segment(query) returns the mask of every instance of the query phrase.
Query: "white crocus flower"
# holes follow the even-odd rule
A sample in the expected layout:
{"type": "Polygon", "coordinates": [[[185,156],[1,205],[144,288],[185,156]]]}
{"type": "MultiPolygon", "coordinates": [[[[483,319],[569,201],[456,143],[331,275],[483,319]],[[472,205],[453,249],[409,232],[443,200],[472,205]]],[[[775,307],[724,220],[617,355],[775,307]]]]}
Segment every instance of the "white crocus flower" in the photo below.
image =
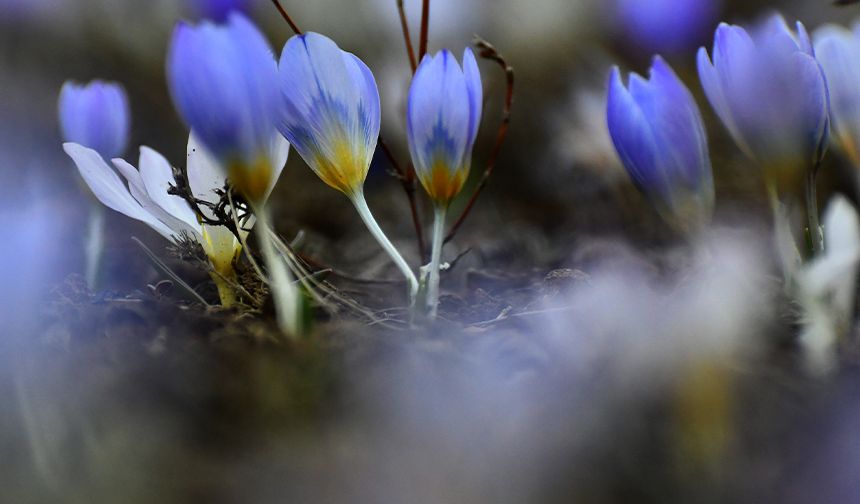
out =
{"type": "MultiPolygon", "coordinates": [[[[127,180],[127,185],[96,151],[76,143],[64,143],[64,150],[72,158],[84,180],[98,199],[109,208],[145,223],[167,239],[177,243],[183,235],[200,242],[214,269],[213,278],[218,286],[223,305],[233,303],[233,293],[223,278],[233,278],[233,261],[241,249],[241,244],[227,227],[202,224],[188,203],[181,197],[167,193],[169,186],[175,182],[171,165],[161,154],[146,146],[140,147],[139,170],[124,160],[117,158],[112,160],[117,171],[127,180]]],[[[217,204],[219,197],[214,191],[225,186],[225,172],[212,155],[190,134],[187,148],[187,172],[190,189],[197,199],[217,204]]],[[[275,168],[274,176],[266,194],[267,198],[286,163],[289,145],[279,134],[272,142],[272,157],[275,168]]],[[[210,218],[214,218],[210,209],[202,205],[200,210],[210,218]]],[[[254,220],[249,220],[245,227],[250,228],[254,220]]]]}
{"type": "Polygon", "coordinates": [[[828,206],[824,219],[825,253],[804,266],[797,277],[800,300],[805,312],[805,328],[801,336],[801,342],[807,353],[807,361],[811,371],[820,374],[828,371],[833,367],[837,340],[850,329],[853,318],[857,270],[860,259],[860,219],[853,205],[841,196],[836,196],[828,206]]]}

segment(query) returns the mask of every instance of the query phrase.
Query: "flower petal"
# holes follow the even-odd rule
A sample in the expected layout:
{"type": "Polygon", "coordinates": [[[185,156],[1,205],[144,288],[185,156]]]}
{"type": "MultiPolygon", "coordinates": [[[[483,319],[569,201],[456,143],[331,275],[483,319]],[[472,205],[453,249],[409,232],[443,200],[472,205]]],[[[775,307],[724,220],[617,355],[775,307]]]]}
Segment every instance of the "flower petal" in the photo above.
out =
{"type": "Polygon", "coordinates": [[[117,174],[111,169],[100,155],[94,150],[75,143],[68,142],[63,145],[64,150],[74,161],[82,177],[98,200],[110,208],[127,216],[145,223],[166,238],[171,239],[173,234],[170,228],[144,209],[139,202],[134,199],[117,174]]]}

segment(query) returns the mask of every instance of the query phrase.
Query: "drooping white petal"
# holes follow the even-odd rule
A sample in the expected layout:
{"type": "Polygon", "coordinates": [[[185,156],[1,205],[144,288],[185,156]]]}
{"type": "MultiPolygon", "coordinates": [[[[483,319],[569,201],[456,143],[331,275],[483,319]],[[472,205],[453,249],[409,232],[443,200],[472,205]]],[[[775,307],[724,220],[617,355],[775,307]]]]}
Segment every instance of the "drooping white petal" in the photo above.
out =
{"type": "Polygon", "coordinates": [[[200,240],[200,234],[199,225],[196,224],[193,226],[169,213],[152,200],[146,188],[140,173],[134,166],[122,159],[118,158],[111,160],[117,169],[128,181],[130,193],[139,203],[144,210],[166,225],[170,228],[174,236],[179,236],[184,232],[191,237],[200,240]]]}
{"type": "Polygon", "coordinates": [[[174,183],[173,171],[169,162],[159,153],[150,148],[143,146],[140,150],[139,170],[149,197],[165,211],[177,219],[186,223],[190,228],[197,228],[198,224],[196,216],[186,201],[179,196],[168,194],[169,186],[174,183]]]}
{"type": "Polygon", "coordinates": [[[166,238],[170,239],[173,233],[170,228],[144,209],[138,201],[134,199],[119,177],[95,150],[87,148],[75,143],[64,143],[63,147],[65,151],[74,161],[82,177],[98,200],[110,208],[127,216],[145,223],[166,238]]]}

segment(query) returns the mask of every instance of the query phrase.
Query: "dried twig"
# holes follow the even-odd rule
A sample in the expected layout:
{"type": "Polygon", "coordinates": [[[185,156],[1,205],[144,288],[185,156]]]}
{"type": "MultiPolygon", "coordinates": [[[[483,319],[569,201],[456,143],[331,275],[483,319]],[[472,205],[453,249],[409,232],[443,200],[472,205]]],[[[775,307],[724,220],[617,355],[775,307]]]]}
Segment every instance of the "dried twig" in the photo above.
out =
{"type": "Polygon", "coordinates": [[[400,181],[409,201],[411,215],[415,230],[419,255],[423,259],[425,258],[426,248],[425,240],[416,198],[416,177],[413,165],[410,163],[405,171],[401,166],[380,134],[379,140],[379,144],[390,163],[393,171],[389,172],[400,181]]]}
{"type": "Polygon", "coordinates": [[[496,62],[505,72],[507,86],[501,123],[498,130],[495,143],[490,153],[485,170],[478,184],[463,211],[452,226],[444,241],[445,244],[452,239],[468,215],[492,173],[502,146],[506,138],[510,122],[514,88],[514,73],[513,69],[491,44],[478,36],[475,36],[474,43],[480,51],[480,57],[496,62]]]}
{"type": "Polygon", "coordinates": [[[272,0],[272,2],[281,15],[296,35],[300,35],[304,32],[302,32],[285,9],[281,4],[279,0],[272,0]]]}
{"type": "Polygon", "coordinates": [[[429,33],[430,0],[423,0],[421,23],[418,60],[421,60],[427,52],[429,33]]]}
{"type": "Polygon", "coordinates": [[[402,31],[405,42],[408,57],[410,62],[410,65],[413,75],[417,68],[417,63],[412,42],[408,23],[405,11],[403,0],[396,0],[399,14],[402,31]]]}

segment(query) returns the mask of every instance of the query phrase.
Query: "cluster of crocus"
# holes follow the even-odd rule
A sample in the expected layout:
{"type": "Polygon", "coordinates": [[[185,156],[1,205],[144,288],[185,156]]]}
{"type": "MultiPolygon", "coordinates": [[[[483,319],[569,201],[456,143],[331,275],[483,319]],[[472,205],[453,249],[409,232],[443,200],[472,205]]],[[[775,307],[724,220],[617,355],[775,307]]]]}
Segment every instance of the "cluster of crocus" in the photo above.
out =
{"type": "MultiPolygon", "coordinates": [[[[377,224],[365,200],[363,187],[376,147],[380,129],[380,97],[372,71],[357,57],[340,49],[331,39],[316,33],[301,34],[288,39],[277,63],[265,38],[247,18],[233,11],[223,23],[179,24],[173,34],[167,61],[168,84],[179,114],[191,131],[187,177],[195,199],[215,203],[215,190],[230,185],[252,206],[261,232],[258,240],[269,271],[269,282],[281,327],[292,334],[298,331],[300,300],[283,256],[277,253],[265,202],[285,162],[289,142],[322,181],[349,197],[365,224],[406,277],[413,305],[420,287],[416,275],[377,224]]],[[[64,89],[60,107],[64,130],[72,131],[76,120],[83,132],[67,133],[65,148],[98,199],[108,207],[144,222],[170,240],[186,236],[200,241],[210,258],[216,281],[230,278],[240,243],[226,228],[199,224],[212,219],[205,208],[194,208],[205,215],[197,215],[183,198],[168,193],[174,172],[163,156],[143,146],[139,171],[119,158],[112,161],[127,182],[127,186],[104,160],[120,154],[115,137],[127,137],[127,130],[116,125],[116,117],[128,116],[124,100],[97,86],[92,97],[64,98],[73,91],[64,89]]],[[[407,118],[409,145],[418,177],[436,206],[433,257],[427,288],[428,314],[436,314],[445,210],[464,185],[471,165],[471,154],[481,117],[482,93],[480,76],[473,53],[465,50],[462,69],[448,50],[424,58],[416,72],[410,92],[407,118]]],[[[226,284],[218,282],[225,304],[231,302],[226,284]]]]}
{"type": "MultiPolygon", "coordinates": [[[[827,83],[804,27],[799,22],[795,34],[780,15],[774,15],[750,32],[741,27],[722,24],[717,28],[711,58],[704,47],[698,51],[698,70],[703,89],[713,108],[741,150],[761,166],[774,198],[779,188],[792,186],[806,174],[810,235],[814,244],[818,243],[817,212],[814,195],[814,172],[825,151],[829,135],[829,99],[827,83]]],[[[691,214],[708,215],[713,202],[713,190],[706,138],[700,115],[692,96],[663,61],[656,58],[650,82],[633,75],[629,90],[624,89],[616,69],[610,79],[607,118],[614,144],[632,178],[667,220],[688,228],[691,214]]]]}

